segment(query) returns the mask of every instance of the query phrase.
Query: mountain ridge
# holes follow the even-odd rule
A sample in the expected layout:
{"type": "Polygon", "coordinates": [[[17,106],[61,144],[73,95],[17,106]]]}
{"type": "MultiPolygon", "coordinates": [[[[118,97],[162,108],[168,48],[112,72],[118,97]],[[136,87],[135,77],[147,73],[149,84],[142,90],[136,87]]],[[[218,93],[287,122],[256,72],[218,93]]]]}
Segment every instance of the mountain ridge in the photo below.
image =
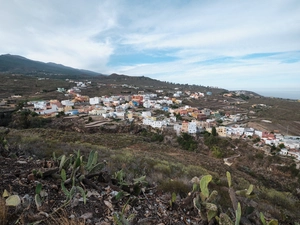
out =
{"type": "Polygon", "coordinates": [[[103,74],[92,71],[82,69],[78,69],[59,64],[52,62],[47,62],[47,63],[39,61],[32,60],[22,56],[16,55],[6,54],[2,54],[4,55],[0,55],[0,72],[16,73],[31,74],[38,74],[45,73],[43,74],[62,75],[76,75],[74,76],[83,75],[88,75],[93,76],[102,75],[103,77],[103,74]]]}

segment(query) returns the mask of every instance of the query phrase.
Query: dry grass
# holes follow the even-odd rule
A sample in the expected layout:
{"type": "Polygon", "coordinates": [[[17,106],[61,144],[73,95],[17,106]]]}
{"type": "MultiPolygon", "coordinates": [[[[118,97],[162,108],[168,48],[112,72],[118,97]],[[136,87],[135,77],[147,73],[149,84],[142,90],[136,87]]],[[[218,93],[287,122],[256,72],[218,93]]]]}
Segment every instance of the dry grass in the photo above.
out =
{"type": "Polygon", "coordinates": [[[66,211],[62,209],[63,210],[60,210],[56,213],[53,215],[52,215],[45,221],[47,225],[84,225],[86,224],[84,219],[80,218],[75,218],[77,217],[71,218],[70,217],[66,211]]]}
{"type": "Polygon", "coordinates": [[[5,202],[5,201],[1,196],[0,198],[0,225],[5,225],[7,221],[6,222],[7,218],[7,208],[5,202]]]}

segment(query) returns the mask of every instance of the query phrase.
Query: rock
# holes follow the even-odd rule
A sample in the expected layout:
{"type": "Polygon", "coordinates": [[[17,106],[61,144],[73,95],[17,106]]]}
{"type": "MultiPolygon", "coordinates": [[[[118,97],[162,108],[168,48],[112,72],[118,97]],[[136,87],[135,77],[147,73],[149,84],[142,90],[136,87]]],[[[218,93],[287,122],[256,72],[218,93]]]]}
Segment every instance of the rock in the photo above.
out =
{"type": "Polygon", "coordinates": [[[30,173],[27,177],[28,180],[30,181],[34,181],[35,179],[35,177],[33,173],[30,173]]]}
{"type": "Polygon", "coordinates": [[[109,210],[113,210],[113,208],[112,204],[108,201],[104,201],[105,205],[109,208],[111,209],[109,210]]]}
{"type": "Polygon", "coordinates": [[[89,213],[86,213],[80,216],[80,218],[87,220],[87,219],[91,219],[93,217],[93,213],[87,212],[89,213]]]}

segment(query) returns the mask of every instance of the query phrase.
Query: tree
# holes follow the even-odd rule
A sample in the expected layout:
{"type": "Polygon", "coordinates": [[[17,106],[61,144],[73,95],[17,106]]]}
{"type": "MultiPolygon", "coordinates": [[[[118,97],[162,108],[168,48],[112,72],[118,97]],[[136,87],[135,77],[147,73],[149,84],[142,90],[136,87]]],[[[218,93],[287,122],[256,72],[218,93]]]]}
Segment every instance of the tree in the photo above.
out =
{"type": "Polygon", "coordinates": [[[213,136],[217,136],[217,132],[215,127],[212,127],[212,134],[213,136]]]}
{"type": "Polygon", "coordinates": [[[181,145],[182,148],[189,151],[193,151],[196,150],[198,144],[195,140],[194,137],[187,133],[182,133],[182,135],[177,138],[177,142],[181,145]]]}

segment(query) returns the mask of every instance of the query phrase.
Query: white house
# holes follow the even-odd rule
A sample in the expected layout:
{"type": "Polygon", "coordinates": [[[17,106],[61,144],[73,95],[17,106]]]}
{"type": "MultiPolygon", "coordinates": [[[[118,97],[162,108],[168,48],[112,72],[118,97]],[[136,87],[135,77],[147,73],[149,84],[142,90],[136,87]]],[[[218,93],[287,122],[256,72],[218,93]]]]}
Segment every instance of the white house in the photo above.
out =
{"type": "Polygon", "coordinates": [[[90,111],[89,112],[90,115],[96,115],[100,116],[106,113],[106,110],[98,108],[94,109],[90,111]]]}
{"type": "Polygon", "coordinates": [[[244,128],[242,127],[236,127],[232,126],[234,127],[227,127],[226,132],[227,136],[235,135],[239,136],[243,134],[244,132],[244,128]]]}
{"type": "Polygon", "coordinates": [[[282,141],[285,146],[286,147],[290,149],[299,149],[300,146],[298,145],[300,144],[299,141],[290,139],[283,139],[282,141]]]}
{"type": "Polygon", "coordinates": [[[143,111],[142,114],[143,119],[144,118],[151,117],[151,111],[143,111]]]}
{"type": "Polygon", "coordinates": [[[73,102],[69,100],[62,100],[61,103],[62,105],[67,106],[74,106],[74,102],[73,102]]]}
{"type": "Polygon", "coordinates": [[[193,121],[191,122],[189,122],[188,125],[188,133],[193,134],[197,133],[197,123],[193,121]]]}
{"type": "Polygon", "coordinates": [[[113,116],[114,114],[114,118],[115,117],[119,119],[120,119],[124,120],[125,118],[125,112],[124,111],[122,112],[114,112],[113,116]]]}
{"type": "Polygon", "coordinates": [[[150,101],[148,100],[143,102],[143,107],[148,108],[150,108],[152,105],[150,101]]]}
{"type": "Polygon", "coordinates": [[[300,160],[300,152],[298,151],[289,151],[288,149],[284,148],[282,148],[279,153],[282,155],[285,155],[294,157],[298,160],[300,160]]]}
{"type": "Polygon", "coordinates": [[[160,104],[156,104],[155,103],[154,108],[159,109],[163,108],[162,107],[160,104]]]}
{"type": "Polygon", "coordinates": [[[47,106],[47,102],[50,107],[50,103],[46,101],[32,101],[30,102],[29,103],[29,104],[33,104],[34,105],[34,109],[45,109],[47,106]]]}
{"type": "Polygon", "coordinates": [[[101,98],[97,97],[93,97],[95,98],[90,98],[89,101],[90,104],[93,105],[100,104],[101,100],[101,98]]]}
{"type": "Polygon", "coordinates": [[[51,114],[59,111],[59,109],[57,105],[55,104],[50,104],[50,107],[49,107],[36,111],[37,113],[42,115],[51,114]]]}
{"type": "Polygon", "coordinates": [[[262,137],[262,133],[264,132],[257,130],[255,130],[254,134],[260,137],[261,139],[262,137]]]}
{"type": "Polygon", "coordinates": [[[252,137],[254,135],[255,131],[253,128],[245,128],[244,130],[244,134],[247,136],[251,136],[252,137]]]}

